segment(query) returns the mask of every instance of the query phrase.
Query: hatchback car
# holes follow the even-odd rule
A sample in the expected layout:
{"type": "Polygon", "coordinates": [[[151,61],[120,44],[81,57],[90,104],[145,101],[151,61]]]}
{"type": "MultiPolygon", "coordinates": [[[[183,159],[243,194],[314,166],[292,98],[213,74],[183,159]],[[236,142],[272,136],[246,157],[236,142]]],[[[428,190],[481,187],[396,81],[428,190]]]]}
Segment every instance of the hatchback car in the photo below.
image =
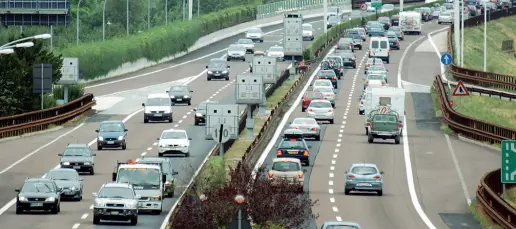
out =
{"type": "Polygon", "coordinates": [[[246,48],[242,45],[237,44],[233,44],[229,46],[228,49],[226,56],[226,60],[229,61],[233,60],[234,59],[239,60],[246,61],[246,48]]]}
{"type": "Polygon", "coordinates": [[[391,21],[390,18],[386,17],[379,17],[377,21],[383,25],[384,30],[388,30],[391,25],[391,21]]]}
{"type": "Polygon", "coordinates": [[[126,130],[125,125],[122,121],[114,120],[111,121],[105,121],[101,122],[98,129],[96,130],[97,134],[97,150],[101,150],[104,148],[116,148],[121,147],[125,151],[127,147],[127,128],[126,130]]]}
{"type": "Polygon", "coordinates": [[[150,121],[162,121],[173,122],[173,112],[172,108],[173,104],[172,100],[174,100],[177,98],[171,98],[171,95],[168,93],[157,93],[153,94],[148,94],[146,101],[142,103],[143,111],[143,119],[144,123],[148,123],[150,121]]]}
{"type": "Polygon", "coordinates": [[[444,12],[440,14],[438,18],[438,24],[449,23],[453,23],[453,17],[451,13],[449,12],[444,12]]]}
{"type": "Polygon", "coordinates": [[[364,84],[364,89],[366,89],[367,88],[370,81],[373,80],[377,80],[381,81],[382,86],[383,85],[387,84],[385,75],[375,74],[368,74],[366,77],[364,84]]]}
{"type": "Polygon", "coordinates": [[[300,191],[303,191],[304,179],[304,174],[307,170],[302,168],[301,161],[297,158],[290,158],[284,157],[286,158],[274,158],[272,161],[272,165],[270,169],[267,174],[270,182],[274,185],[278,183],[278,182],[282,180],[286,181],[291,184],[298,184],[300,191]]]}
{"type": "Polygon", "coordinates": [[[267,52],[267,56],[270,57],[276,57],[278,61],[285,61],[284,56],[284,48],[281,46],[276,45],[271,47],[270,47],[268,51],[267,52]]]}
{"type": "Polygon", "coordinates": [[[387,76],[388,70],[386,70],[385,66],[371,66],[368,70],[367,74],[365,74],[364,79],[366,79],[367,75],[370,74],[384,75],[386,79],[385,79],[387,84],[388,82],[387,76]]]}
{"type": "MultiPolygon", "coordinates": [[[[310,160],[309,158],[310,154],[309,150],[312,146],[308,146],[302,136],[295,134],[284,133],[284,137],[279,144],[276,152],[277,158],[294,158],[298,159],[307,166],[311,165],[310,164],[310,160]]],[[[293,131],[299,132],[299,130],[295,130],[293,131]]],[[[290,130],[286,130],[286,132],[288,131],[290,130]]]]}
{"type": "Polygon", "coordinates": [[[229,79],[229,74],[230,67],[225,60],[217,58],[213,58],[215,59],[211,59],[209,63],[206,67],[207,71],[207,80],[210,81],[213,79],[225,79],[227,82],[229,79]]]}
{"type": "Polygon", "coordinates": [[[357,164],[352,164],[348,171],[345,171],[346,176],[345,183],[345,195],[349,195],[351,191],[370,191],[377,192],[378,196],[383,196],[383,172],[379,170],[375,164],[367,163],[355,163],[357,164]]]}
{"type": "Polygon", "coordinates": [[[368,21],[366,25],[365,26],[366,33],[368,34],[370,29],[375,26],[383,26],[382,24],[377,21],[368,21]]]}
{"type": "Polygon", "coordinates": [[[326,221],[328,222],[324,222],[321,228],[322,229],[361,229],[360,225],[357,223],[353,222],[335,221],[326,221]]]}
{"type": "Polygon", "coordinates": [[[202,123],[206,123],[206,116],[207,108],[208,104],[218,104],[218,101],[215,101],[207,100],[200,103],[197,108],[195,108],[192,110],[196,112],[194,118],[194,125],[197,126],[202,123]]]}
{"type": "Polygon", "coordinates": [[[353,43],[354,43],[352,38],[340,38],[338,42],[335,47],[336,50],[351,50],[353,53],[353,43]]]}
{"type": "Polygon", "coordinates": [[[250,28],[246,33],[246,37],[247,39],[251,39],[254,43],[256,41],[263,42],[263,37],[264,34],[261,28],[250,28]]]}
{"type": "MultiPolygon", "coordinates": [[[[324,99],[330,102],[333,108],[334,106],[335,108],[336,99],[335,92],[333,88],[329,87],[314,87],[313,90],[314,92],[318,92],[323,94],[324,99]]],[[[313,99],[312,101],[314,101],[313,99]]]]}
{"type": "Polygon", "coordinates": [[[306,91],[303,97],[302,104],[301,112],[305,112],[306,108],[309,106],[310,102],[314,99],[324,99],[324,97],[322,93],[318,92],[311,91],[306,91]]]}
{"type": "Polygon", "coordinates": [[[307,117],[313,118],[318,121],[328,121],[331,125],[332,123],[333,125],[335,117],[334,110],[333,107],[335,106],[328,101],[326,100],[312,100],[310,104],[307,109],[307,117]]]}
{"type": "Polygon", "coordinates": [[[296,118],[290,123],[289,128],[292,129],[296,129],[301,131],[302,133],[303,138],[313,138],[318,141],[320,140],[321,134],[321,128],[317,122],[314,118],[296,118]]]}
{"type": "Polygon", "coordinates": [[[361,36],[362,40],[362,41],[366,41],[367,33],[366,35],[366,30],[364,28],[360,27],[356,28],[354,28],[352,29],[358,31],[358,34],[361,36]]]}
{"type": "Polygon", "coordinates": [[[394,32],[390,31],[387,33],[387,37],[389,41],[390,48],[393,49],[400,50],[400,44],[397,36],[394,32]]]}
{"type": "Polygon", "coordinates": [[[312,25],[307,23],[306,24],[302,24],[302,28],[303,40],[314,40],[314,30],[312,25]]]}
{"type": "Polygon", "coordinates": [[[174,85],[167,91],[173,104],[184,104],[191,105],[191,102],[193,94],[193,90],[192,90],[186,85],[174,85]]]}
{"type": "Polygon", "coordinates": [[[326,56],[326,60],[328,60],[332,66],[332,68],[336,74],[338,79],[342,79],[341,78],[344,74],[343,64],[343,60],[341,56],[336,55],[326,56]]]}
{"type": "Polygon", "coordinates": [[[45,178],[30,178],[25,180],[23,185],[20,189],[16,189],[17,194],[16,199],[16,214],[21,214],[27,211],[37,210],[40,211],[49,211],[53,214],[58,214],[60,211],[60,205],[61,201],[60,197],[63,189],[59,189],[55,182],[51,179],[45,178]]]}
{"type": "Polygon", "coordinates": [[[83,181],[84,179],[80,177],[77,171],[73,169],[61,168],[53,169],[48,172],[45,177],[54,181],[58,187],[58,188],[62,190],[61,195],[61,199],[71,199],[77,201],[81,201],[83,197],[83,181]]]}
{"type": "Polygon", "coordinates": [[[187,133],[185,130],[175,129],[169,129],[163,131],[158,139],[158,156],[161,157],[167,155],[174,155],[181,154],[186,157],[190,157],[189,147],[191,138],[189,138],[187,133]]]}
{"type": "Polygon", "coordinates": [[[404,40],[404,34],[401,29],[401,27],[397,26],[391,26],[388,31],[390,31],[394,32],[399,40],[404,40]]]}
{"type": "Polygon", "coordinates": [[[94,170],[95,158],[96,154],[92,152],[89,146],[85,144],[68,144],[65,149],[63,153],[57,155],[61,157],[60,160],[60,167],[63,168],[75,169],[78,172],[86,172],[90,174],[90,175],[94,175],[94,170]]]}
{"type": "Polygon", "coordinates": [[[246,50],[246,54],[247,53],[253,54],[255,49],[255,46],[253,40],[249,39],[239,39],[237,42],[237,44],[244,46],[246,50]]]}
{"type": "Polygon", "coordinates": [[[324,79],[331,80],[333,87],[334,88],[338,88],[338,79],[336,74],[335,71],[331,70],[320,70],[317,74],[317,79],[324,79]]]}
{"type": "Polygon", "coordinates": [[[378,58],[368,58],[368,59],[365,64],[364,73],[365,74],[367,74],[368,69],[373,66],[384,66],[383,61],[382,59],[378,58]]]}
{"type": "Polygon", "coordinates": [[[343,66],[346,67],[350,67],[355,68],[357,67],[356,60],[356,56],[354,53],[348,52],[335,52],[335,55],[339,55],[343,60],[343,66]]]}
{"type": "Polygon", "coordinates": [[[363,41],[361,36],[358,34],[354,34],[350,35],[353,40],[353,48],[356,49],[362,50],[363,44],[362,46],[362,41],[363,41]]]}
{"type": "Polygon", "coordinates": [[[331,81],[332,80],[324,79],[318,79],[316,80],[315,80],[312,86],[315,87],[333,87],[333,85],[331,81]]]}

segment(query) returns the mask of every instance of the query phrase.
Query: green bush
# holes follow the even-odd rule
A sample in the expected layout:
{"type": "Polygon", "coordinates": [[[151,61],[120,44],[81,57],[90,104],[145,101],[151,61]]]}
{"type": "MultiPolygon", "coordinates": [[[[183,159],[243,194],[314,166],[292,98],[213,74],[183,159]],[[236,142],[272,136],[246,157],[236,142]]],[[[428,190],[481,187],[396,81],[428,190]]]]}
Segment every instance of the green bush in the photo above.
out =
{"type": "MultiPolygon", "coordinates": [[[[75,100],[76,99],[84,95],[84,89],[85,85],[82,83],[75,85],[70,85],[68,86],[69,90],[68,91],[69,101],[75,100]]],[[[53,96],[57,99],[63,99],[64,97],[64,87],[60,85],[56,86],[55,86],[53,90],[53,96]]]]}
{"type": "Polygon", "coordinates": [[[211,156],[206,163],[205,167],[199,175],[199,179],[197,180],[196,191],[196,195],[200,196],[202,194],[206,191],[217,189],[223,186],[227,182],[226,168],[223,156],[211,156]]]}
{"type": "MultiPolygon", "coordinates": [[[[334,39],[338,38],[345,30],[354,27],[358,26],[362,23],[360,19],[354,19],[342,23],[327,30],[327,33],[323,33],[316,37],[312,43],[307,47],[305,49],[303,53],[303,57],[305,61],[314,59],[317,52],[323,49],[329,43],[334,39]]],[[[437,1],[430,3],[418,4],[405,8],[405,11],[413,10],[413,9],[421,7],[433,7],[435,3],[443,4],[445,1],[437,1]]],[[[391,16],[399,13],[399,9],[396,9],[391,11],[383,13],[378,14],[380,18],[380,16],[391,16]]],[[[376,15],[375,14],[364,17],[365,22],[370,21],[376,21],[376,15]]]]}
{"type": "Polygon", "coordinates": [[[200,16],[202,17],[188,21],[178,21],[166,25],[153,28],[149,31],[134,35],[97,42],[85,43],[62,50],[57,51],[65,57],[78,57],[80,60],[80,71],[83,73],[84,79],[90,80],[100,76],[104,76],[109,72],[116,69],[123,64],[129,62],[133,62],[142,58],[146,58],[151,61],[158,61],[163,58],[187,51],[200,38],[215,31],[242,23],[254,20],[256,12],[256,5],[252,5],[240,6],[200,16]]]}

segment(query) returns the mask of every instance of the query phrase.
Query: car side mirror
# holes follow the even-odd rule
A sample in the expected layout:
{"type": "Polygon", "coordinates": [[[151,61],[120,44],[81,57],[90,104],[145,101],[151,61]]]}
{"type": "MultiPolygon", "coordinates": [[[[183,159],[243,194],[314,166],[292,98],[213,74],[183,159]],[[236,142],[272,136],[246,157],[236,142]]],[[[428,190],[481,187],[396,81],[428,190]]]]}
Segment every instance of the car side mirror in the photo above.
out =
{"type": "Polygon", "coordinates": [[[208,66],[205,67],[208,68],[208,66]]]}
{"type": "Polygon", "coordinates": [[[157,138],[157,140],[160,140],[160,138],[157,138]]]}
{"type": "Polygon", "coordinates": [[[306,173],[307,171],[307,169],[303,169],[303,172],[306,173]]]}
{"type": "Polygon", "coordinates": [[[145,107],[145,103],[142,103],[142,106],[145,107]]]}
{"type": "Polygon", "coordinates": [[[16,190],[14,191],[19,193],[21,190],[19,189],[14,189],[16,190]]]}
{"type": "Polygon", "coordinates": [[[139,195],[135,195],[135,199],[139,200],[140,198],[141,200],[141,196],[139,195]]]}
{"type": "Polygon", "coordinates": [[[194,108],[193,111],[197,111],[197,108],[194,108]]]}
{"type": "Polygon", "coordinates": [[[128,130],[129,129],[124,129],[124,132],[127,132],[128,130]]]}
{"type": "Polygon", "coordinates": [[[230,68],[230,66],[227,66],[227,68],[230,68]]]}
{"type": "Polygon", "coordinates": [[[385,173],[382,171],[379,173],[383,175],[385,173]]]}
{"type": "Polygon", "coordinates": [[[95,132],[99,133],[99,130],[95,130],[95,132]]]}
{"type": "Polygon", "coordinates": [[[93,153],[92,156],[96,156],[96,153],[93,153]]]}
{"type": "Polygon", "coordinates": [[[92,197],[96,198],[97,196],[98,198],[98,193],[92,193],[92,197]]]}
{"type": "Polygon", "coordinates": [[[167,90],[166,93],[167,93],[171,92],[167,90]]]}
{"type": "Polygon", "coordinates": [[[58,154],[58,156],[63,156],[63,154],[58,154]]]}
{"type": "Polygon", "coordinates": [[[174,172],[176,171],[172,172],[172,175],[178,175],[178,172],[174,172]]]}
{"type": "Polygon", "coordinates": [[[188,138],[188,140],[192,140],[192,138],[188,138]]]}
{"type": "Polygon", "coordinates": [[[80,177],[82,178],[77,179],[80,181],[84,181],[84,178],[80,177]]]}
{"type": "Polygon", "coordinates": [[[310,149],[313,147],[311,145],[307,147],[310,149]]]}

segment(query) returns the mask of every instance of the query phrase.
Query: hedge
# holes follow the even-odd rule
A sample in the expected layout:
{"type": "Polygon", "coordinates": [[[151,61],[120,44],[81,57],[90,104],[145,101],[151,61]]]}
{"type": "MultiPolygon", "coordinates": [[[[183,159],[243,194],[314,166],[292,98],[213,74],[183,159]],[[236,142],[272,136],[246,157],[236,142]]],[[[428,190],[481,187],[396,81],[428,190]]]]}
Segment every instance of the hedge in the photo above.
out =
{"type": "MultiPolygon", "coordinates": [[[[303,58],[305,61],[312,60],[316,58],[316,54],[321,50],[329,43],[333,40],[340,37],[340,36],[345,30],[357,25],[361,24],[361,19],[354,19],[342,23],[327,30],[327,33],[323,33],[316,37],[310,45],[304,49],[303,54],[303,58]]],[[[405,8],[405,11],[409,11],[421,7],[431,7],[437,3],[442,5],[445,1],[438,1],[430,3],[416,4],[405,8]]],[[[399,8],[391,11],[383,13],[378,13],[379,17],[382,16],[391,16],[399,13],[399,8]]],[[[376,21],[376,15],[372,14],[364,17],[365,21],[376,21]]]]}
{"type": "Polygon", "coordinates": [[[80,70],[83,74],[83,79],[90,80],[105,75],[111,71],[116,69],[125,63],[134,62],[140,59],[146,58],[151,61],[158,61],[163,58],[186,51],[201,37],[216,31],[239,24],[254,20],[256,13],[256,5],[239,6],[204,15],[199,18],[188,21],[180,21],[153,28],[149,31],[138,34],[103,41],[80,44],[72,47],[56,51],[61,55],[71,57],[78,57],[80,60],[80,70]]]}

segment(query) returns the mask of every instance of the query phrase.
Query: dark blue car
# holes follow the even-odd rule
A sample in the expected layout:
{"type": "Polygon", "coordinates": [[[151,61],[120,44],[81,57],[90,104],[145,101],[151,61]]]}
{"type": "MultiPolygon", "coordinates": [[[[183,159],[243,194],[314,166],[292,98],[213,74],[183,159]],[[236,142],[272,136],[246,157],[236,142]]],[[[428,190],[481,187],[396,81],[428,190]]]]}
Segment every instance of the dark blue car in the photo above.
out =
{"type": "Polygon", "coordinates": [[[385,35],[385,31],[383,27],[372,27],[368,32],[368,33],[370,37],[375,36],[379,36],[383,37],[385,35]]]}
{"type": "Polygon", "coordinates": [[[101,150],[104,148],[117,148],[121,147],[123,151],[126,150],[127,144],[127,129],[125,129],[125,124],[121,121],[104,121],[100,123],[99,129],[96,130],[97,134],[97,150],[101,150]]]}

